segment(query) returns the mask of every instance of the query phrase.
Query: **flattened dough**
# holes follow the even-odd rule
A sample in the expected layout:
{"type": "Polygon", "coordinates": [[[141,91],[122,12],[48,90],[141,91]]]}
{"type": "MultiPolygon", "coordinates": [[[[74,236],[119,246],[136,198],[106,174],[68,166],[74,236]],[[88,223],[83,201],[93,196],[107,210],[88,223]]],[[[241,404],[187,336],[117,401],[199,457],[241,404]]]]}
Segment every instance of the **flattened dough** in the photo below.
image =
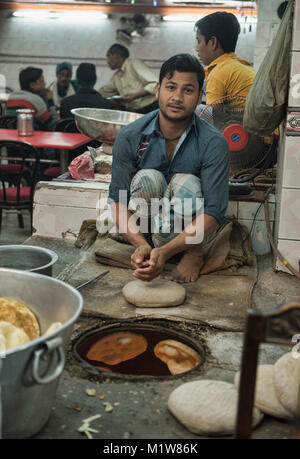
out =
{"type": "MultiPolygon", "coordinates": [[[[258,365],[257,370],[256,384],[255,391],[255,400],[254,402],[255,406],[265,413],[278,418],[285,419],[289,419],[293,418],[293,414],[289,411],[285,409],[283,405],[279,401],[275,391],[274,382],[274,365],[258,365]]],[[[234,381],[237,391],[239,388],[240,372],[235,375],[234,381]]]]}
{"type": "MultiPolygon", "coordinates": [[[[199,435],[212,436],[217,436],[230,435],[234,433],[238,401],[238,393],[234,385],[226,382],[213,380],[200,380],[186,383],[176,388],[170,395],[168,401],[168,407],[172,414],[191,432],[199,435]]],[[[263,414],[256,408],[254,408],[252,425],[255,426],[262,420],[263,414]]]]}
{"type": "Polygon", "coordinates": [[[40,336],[40,330],[38,322],[34,315],[26,305],[12,298],[6,297],[0,297],[0,321],[6,321],[12,324],[21,329],[26,333],[30,340],[34,340],[40,336]]]}
{"type": "Polygon", "coordinates": [[[146,282],[139,280],[132,281],[125,285],[122,292],[126,300],[138,307],[161,307],[176,306],[181,304],[185,301],[186,291],[184,287],[175,282],[163,279],[155,279],[150,282],[146,282]]]}
{"type": "Polygon", "coordinates": [[[300,381],[300,358],[295,358],[292,352],[289,352],[277,360],[274,366],[274,382],[276,394],[280,402],[286,409],[294,414],[297,414],[298,393],[298,389],[300,381]]]}

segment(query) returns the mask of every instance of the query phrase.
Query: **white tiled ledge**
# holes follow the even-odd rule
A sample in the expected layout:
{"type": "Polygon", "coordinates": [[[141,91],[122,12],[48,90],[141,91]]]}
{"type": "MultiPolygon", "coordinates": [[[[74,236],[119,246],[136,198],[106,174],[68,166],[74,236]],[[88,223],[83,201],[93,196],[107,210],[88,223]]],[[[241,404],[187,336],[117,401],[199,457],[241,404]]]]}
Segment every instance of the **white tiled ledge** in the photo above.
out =
{"type": "MultiPolygon", "coordinates": [[[[88,219],[97,219],[99,216],[99,200],[107,197],[108,193],[109,184],[105,183],[90,181],[91,182],[76,181],[72,182],[58,181],[50,182],[38,182],[34,197],[33,227],[35,228],[35,235],[46,237],[51,237],[76,240],[83,220],[88,219]]],[[[226,215],[233,216],[242,224],[252,231],[252,241],[253,247],[256,253],[261,255],[270,252],[270,245],[268,240],[264,215],[264,206],[262,202],[244,201],[235,201],[229,201],[229,203],[226,215]],[[253,219],[256,213],[255,221],[253,224],[253,219]],[[261,207],[257,213],[259,206],[261,207]]],[[[274,214],[275,210],[275,195],[269,195],[269,203],[271,226],[273,227],[274,214]]]]}

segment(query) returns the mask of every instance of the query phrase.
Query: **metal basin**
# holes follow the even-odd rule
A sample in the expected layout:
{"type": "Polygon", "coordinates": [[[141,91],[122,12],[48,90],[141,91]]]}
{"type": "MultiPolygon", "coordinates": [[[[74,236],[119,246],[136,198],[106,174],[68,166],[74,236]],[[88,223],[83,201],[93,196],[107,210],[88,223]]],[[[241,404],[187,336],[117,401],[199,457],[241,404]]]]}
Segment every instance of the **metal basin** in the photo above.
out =
{"type": "Polygon", "coordinates": [[[110,143],[114,143],[116,137],[122,127],[134,121],[143,116],[142,114],[115,110],[98,109],[90,108],[77,108],[71,110],[71,111],[75,118],[76,125],[80,132],[92,138],[102,142],[110,143]]]}
{"type": "Polygon", "coordinates": [[[6,268],[15,269],[34,272],[50,276],[52,275],[52,267],[58,258],[57,254],[51,250],[40,247],[27,245],[4,245],[0,247],[0,268],[6,268]]]}
{"type": "Polygon", "coordinates": [[[27,438],[36,434],[45,424],[50,416],[60,376],[64,367],[66,350],[72,333],[74,323],[82,311],[83,305],[83,299],[80,293],[68,284],[54,278],[30,272],[0,268],[0,286],[1,296],[13,298],[24,303],[30,308],[37,318],[40,326],[41,336],[23,345],[0,354],[0,438],[27,438]],[[55,322],[61,322],[62,326],[47,335],[43,333],[55,322]]]}

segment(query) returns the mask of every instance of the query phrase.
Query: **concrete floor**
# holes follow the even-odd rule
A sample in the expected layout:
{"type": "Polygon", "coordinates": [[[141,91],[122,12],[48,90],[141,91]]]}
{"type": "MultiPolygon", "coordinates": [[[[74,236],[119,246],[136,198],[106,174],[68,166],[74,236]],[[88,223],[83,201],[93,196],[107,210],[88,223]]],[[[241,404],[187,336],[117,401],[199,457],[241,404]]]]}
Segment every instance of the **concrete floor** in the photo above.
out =
{"type": "MultiPolygon", "coordinates": [[[[93,438],[103,440],[105,445],[110,443],[105,440],[165,439],[197,441],[202,438],[191,433],[170,414],[167,407],[168,396],[175,388],[185,382],[198,379],[213,379],[233,382],[234,375],[240,366],[243,333],[209,327],[198,324],[186,323],[188,334],[199,338],[206,350],[206,358],[203,365],[185,374],[167,378],[120,376],[104,372],[100,373],[84,366],[74,357],[73,346],[77,338],[83,331],[113,323],[109,318],[92,318],[82,316],[75,325],[68,352],[66,367],[61,377],[49,420],[45,427],[34,438],[88,439],[84,433],[78,432],[83,420],[95,415],[102,415],[90,425],[99,432],[92,432],[93,438]],[[113,409],[109,412],[105,410],[104,402],[110,402],[113,409]],[[87,395],[86,389],[95,389],[95,396],[87,395]]],[[[253,293],[253,302],[256,308],[268,311],[279,305],[300,299],[300,281],[286,273],[275,273],[272,268],[272,257],[268,255],[258,258],[258,278],[253,293]]],[[[282,421],[266,415],[263,421],[253,432],[252,438],[295,438],[296,431],[293,423],[282,421]]],[[[22,243],[30,236],[29,219],[25,222],[25,229],[19,229],[16,215],[8,215],[3,218],[2,230],[0,234],[0,244],[22,243]]],[[[289,349],[282,346],[266,344],[261,347],[259,362],[272,364],[289,349]]],[[[73,246],[66,244],[63,250],[69,263],[73,255],[73,246]]],[[[175,320],[173,324],[175,329],[180,326],[175,320]]]]}
{"type": "Polygon", "coordinates": [[[24,228],[20,228],[19,226],[17,214],[14,212],[7,212],[3,211],[2,221],[2,225],[0,231],[0,245],[11,244],[20,244],[24,242],[31,235],[30,224],[30,213],[25,211],[22,213],[24,221],[24,228]]]}

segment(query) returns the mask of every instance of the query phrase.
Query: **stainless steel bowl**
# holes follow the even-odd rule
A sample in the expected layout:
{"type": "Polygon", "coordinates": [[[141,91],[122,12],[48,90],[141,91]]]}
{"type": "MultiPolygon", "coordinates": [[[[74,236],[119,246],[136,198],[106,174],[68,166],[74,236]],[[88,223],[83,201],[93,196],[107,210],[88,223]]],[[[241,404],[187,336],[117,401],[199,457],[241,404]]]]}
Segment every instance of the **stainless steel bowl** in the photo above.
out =
{"type": "Polygon", "coordinates": [[[0,438],[27,438],[36,434],[47,422],[52,411],[59,379],[65,365],[65,356],[74,325],[83,308],[83,299],[80,293],[69,285],[57,279],[47,276],[25,271],[0,268],[0,295],[4,297],[10,297],[27,305],[35,315],[39,323],[41,336],[20,346],[6,351],[0,350],[0,438]],[[55,322],[60,322],[62,326],[45,335],[46,330],[55,322]]]}
{"type": "Polygon", "coordinates": [[[71,111],[75,118],[77,128],[84,134],[99,141],[109,143],[114,143],[116,137],[122,127],[134,121],[143,116],[142,114],[135,113],[116,110],[112,110],[89,108],[77,108],[71,110],[71,111]]]}
{"type": "Polygon", "coordinates": [[[0,268],[6,268],[15,269],[33,272],[50,276],[52,275],[52,267],[58,258],[57,254],[51,250],[45,248],[27,245],[4,245],[0,247],[0,268]]]}

